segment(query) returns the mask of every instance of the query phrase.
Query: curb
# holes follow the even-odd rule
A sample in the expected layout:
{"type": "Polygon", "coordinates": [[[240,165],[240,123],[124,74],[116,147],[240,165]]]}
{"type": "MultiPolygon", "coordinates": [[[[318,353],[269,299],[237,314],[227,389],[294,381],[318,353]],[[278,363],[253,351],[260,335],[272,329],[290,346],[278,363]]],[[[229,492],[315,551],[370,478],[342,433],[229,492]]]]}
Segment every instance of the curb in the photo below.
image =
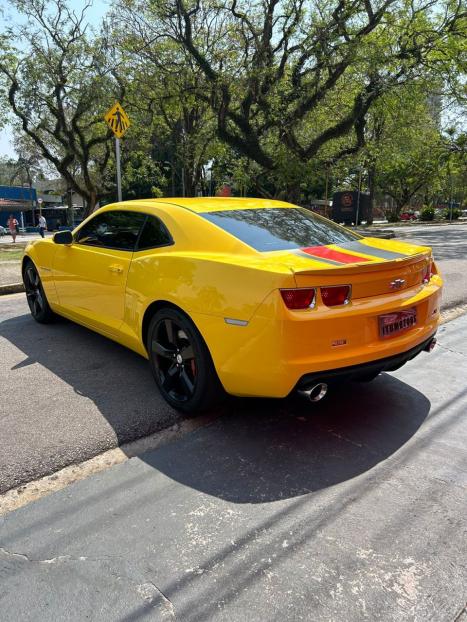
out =
{"type": "Polygon", "coordinates": [[[373,224],[368,227],[369,229],[373,228],[379,228],[388,226],[398,228],[421,226],[442,226],[463,225],[467,225],[467,219],[463,219],[459,221],[459,220],[451,222],[441,221],[406,221],[402,222],[390,223],[373,224]]]}
{"type": "Polygon", "coordinates": [[[365,237],[374,237],[382,239],[392,239],[396,237],[395,232],[390,229],[377,228],[373,229],[367,228],[369,229],[351,229],[355,232],[365,237]]]}
{"type": "Polygon", "coordinates": [[[146,452],[155,450],[165,445],[179,440],[186,434],[211,424],[222,415],[216,414],[209,414],[191,419],[183,419],[169,427],[121,446],[109,449],[81,462],[69,464],[63,468],[0,494],[0,517],[10,512],[39,499],[51,493],[56,492],[74,483],[121,463],[136,457],[146,452]]]}
{"type": "Polygon", "coordinates": [[[440,325],[444,324],[453,320],[467,313],[467,304],[455,304],[441,310],[440,317],[441,315],[440,325]]]}
{"type": "Polygon", "coordinates": [[[24,284],[22,283],[14,283],[12,284],[0,285],[0,296],[3,295],[17,293],[24,292],[24,284]]]}

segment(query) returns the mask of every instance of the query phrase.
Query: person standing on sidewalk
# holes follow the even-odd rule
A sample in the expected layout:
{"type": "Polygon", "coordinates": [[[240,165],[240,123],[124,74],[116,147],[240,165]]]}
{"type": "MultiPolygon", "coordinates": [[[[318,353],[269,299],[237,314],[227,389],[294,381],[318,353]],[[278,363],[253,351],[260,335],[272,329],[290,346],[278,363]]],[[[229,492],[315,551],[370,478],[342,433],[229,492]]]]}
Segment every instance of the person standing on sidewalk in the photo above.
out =
{"type": "Polygon", "coordinates": [[[45,217],[41,214],[39,217],[38,221],[39,227],[39,232],[42,238],[46,237],[45,236],[45,232],[47,229],[47,225],[45,217]]]}
{"type": "Polygon", "coordinates": [[[14,218],[13,214],[10,214],[7,223],[8,228],[12,237],[12,243],[15,243],[19,225],[17,220],[18,219],[14,218]]]}

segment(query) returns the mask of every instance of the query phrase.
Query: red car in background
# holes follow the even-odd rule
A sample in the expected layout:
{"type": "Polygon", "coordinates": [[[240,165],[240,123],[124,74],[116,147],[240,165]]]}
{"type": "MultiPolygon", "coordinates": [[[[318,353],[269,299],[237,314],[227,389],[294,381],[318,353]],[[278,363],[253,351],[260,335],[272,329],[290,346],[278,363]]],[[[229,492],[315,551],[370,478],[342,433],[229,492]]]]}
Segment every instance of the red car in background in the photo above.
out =
{"type": "Polygon", "coordinates": [[[400,220],[403,221],[416,220],[417,217],[415,213],[406,211],[407,212],[404,212],[400,213],[400,220]]]}

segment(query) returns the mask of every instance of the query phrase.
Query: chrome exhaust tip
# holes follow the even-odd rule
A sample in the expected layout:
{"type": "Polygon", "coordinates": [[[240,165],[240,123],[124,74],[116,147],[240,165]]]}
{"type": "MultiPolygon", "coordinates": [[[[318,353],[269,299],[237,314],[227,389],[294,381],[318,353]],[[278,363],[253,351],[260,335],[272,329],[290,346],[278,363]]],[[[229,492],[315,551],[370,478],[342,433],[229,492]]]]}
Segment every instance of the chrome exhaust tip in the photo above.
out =
{"type": "Polygon", "coordinates": [[[433,350],[437,342],[436,338],[432,338],[429,343],[425,346],[424,350],[429,353],[433,350]]]}
{"type": "Polygon", "coordinates": [[[298,391],[301,396],[305,397],[309,401],[313,403],[321,401],[326,395],[328,391],[328,385],[325,383],[317,383],[317,384],[310,387],[310,388],[298,391]]]}

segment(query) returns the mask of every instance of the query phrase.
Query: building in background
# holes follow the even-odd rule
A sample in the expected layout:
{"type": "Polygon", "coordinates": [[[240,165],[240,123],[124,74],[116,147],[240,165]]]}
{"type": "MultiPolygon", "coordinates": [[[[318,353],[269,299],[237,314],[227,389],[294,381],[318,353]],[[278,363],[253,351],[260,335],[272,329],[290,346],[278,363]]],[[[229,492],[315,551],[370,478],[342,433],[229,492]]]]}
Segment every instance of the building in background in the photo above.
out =
{"type": "Polygon", "coordinates": [[[9,216],[9,214],[13,214],[20,224],[21,229],[33,225],[37,222],[37,217],[35,213],[37,210],[37,194],[35,188],[19,186],[0,186],[0,225],[5,226],[9,216]]]}
{"type": "Polygon", "coordinates": [[[83,198],[72,192],[71,199],[73,209],[71,219],[69,213],[68,204],[70,199],[70,195],[57,193],[55,189],[50,190],[43,188],[39,191],[35,188],[20,186],[0,186],[0,225],[5,227],[10,213],[20,222],[20,229],[33,230],[37,228],[40,213],[46,218],[48,231],[52,231],[70,227],[81,221],[84,203],[83,198]]]}

